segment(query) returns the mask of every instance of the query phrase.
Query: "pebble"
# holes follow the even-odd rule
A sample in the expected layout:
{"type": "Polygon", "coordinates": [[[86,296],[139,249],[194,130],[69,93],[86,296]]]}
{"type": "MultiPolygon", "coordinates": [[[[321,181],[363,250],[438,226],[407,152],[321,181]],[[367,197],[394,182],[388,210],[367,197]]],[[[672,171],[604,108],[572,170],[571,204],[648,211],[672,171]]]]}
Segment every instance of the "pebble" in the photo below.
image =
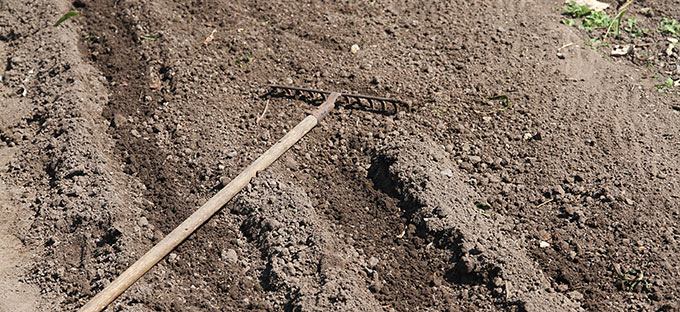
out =
{"type": "Polygon", "coordinates": [[[379,260],[375,257],[370,257],[368,261],[368,264],[370,268],[375,268],[379,262],[379,260]]]}
{"type": "Polygon", "coordinates": [[[572,291],[568,293],[567,292],[567,296],[571,299],[576,301],[580,301],[584,299],[584,295],[578,291],[572,291]]]}
{"type": "Polygon", "coordinates": [[[568,285],[564,284],[560,284],[557,286],[557,290],[560,292],[565,292],[569,290],[568,285]]]}
{"type": "Polygon", "coordinates": [[[469,161],[473,164],[476,164],[480,162],[481,162],[481,157],[479,156],[470,156],[468,157],[469,161]]]}
{"type": "Polygon", "coordinates": [[[350,52],[355,54],[359,52],[360,51],[360,47],[356,44],[355,44],[351,46],[350,51],[350,52]]]}
{"type": "Polygon", "coordinates": [[[228,158],[232,158],[236,156],[237,154],[237,152],[235,151],[231,151],[233,152],[229,152],[227,155],[228,158]]]}
{"type": "Polygon", "coordinates": [[[229,249],[225,251],[222,251],[221,256],[223,260],[230,264],[234,264],[237,263],[238,259],[238,257],[236,251],[232,249],[229,249]]]}
{"type": "Polygon", "coordinates": [[[577,254],[576,252],[572,250],[572,251],[569,252],[568,256],[570,260],[572,260],[576,259],[577,254]]]}
{"type": "Polygon", "coordinates": [[[453,177],[453,173],[451,169],[446,169],[442,171],[441,170],[441,174],[448,177],[453,177]]]}
{"type": "Polygon", "coordinates": [[[141,217],[140,217],[138,221],[138,225],[142,227],[145,227],[149,225],[149,222],[147,218],[143,216],[141,217]]]}
{"type": "Polygon", "coordinates": [[[131,134],[135,137],[140,138],[141,136],[137,130],[133,129],[132,131],[131,129],[131,134]]]}
{"type": "Polygon", "coordinates": [[[544,241],[540,241],[539,246],[541,248],[546,248],[550,247],[550,244],[548,242],[544,241]]]}
{"type": "Polygon", "coordinates": [[[460,168],[465,170],[470,171],[473,169],[473,165],[468,162],[463,162],[460,164],[460,168]]]}

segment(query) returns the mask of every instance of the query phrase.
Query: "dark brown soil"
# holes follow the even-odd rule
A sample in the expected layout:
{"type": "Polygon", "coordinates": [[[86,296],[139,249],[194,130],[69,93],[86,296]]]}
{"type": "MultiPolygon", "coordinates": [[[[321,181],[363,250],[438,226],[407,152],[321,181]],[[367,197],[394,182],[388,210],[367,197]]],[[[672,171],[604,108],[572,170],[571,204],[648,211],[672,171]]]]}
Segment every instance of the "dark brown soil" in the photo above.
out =
{"type": "MultiPolygon", "coordinates": [[[[0,311],[65,311],[79,308],[303,118],[314,102],[270,94],[266,84],[273,83],[405,99],[413,108],[393,115],[341,105],[202,227],[108,307],[107,311],[354,310],[513,311],[674,311],[680,308],[680,229],[680,124],[678,92],[659,92],[656,86],[668,77],[680,81],[677,54],[666,55],[667,37],[653,31],[641,39],[625,34],[610,44],[636,44],[634,55],[610,58],[609,47],[586,45],[603,30],[587,33],[562,23],[561,3],[553,1],[366,1],[362,2],[200,1],[93,1],[20,3],[12,0],[0,3],[0,141],[0,212],[6,216],[0,222],[0,311]],[[49,25],[73,7],[81,13],[55,28],[49,25]],[[648,56],[655,55],[656,66],[650,68],[648,56]]],[[[655,0],[632,4],[631,15],[641,19],[641,27],[653,29],[663,17],[680,18],[680,9],[673,1],[655,0]]]]}

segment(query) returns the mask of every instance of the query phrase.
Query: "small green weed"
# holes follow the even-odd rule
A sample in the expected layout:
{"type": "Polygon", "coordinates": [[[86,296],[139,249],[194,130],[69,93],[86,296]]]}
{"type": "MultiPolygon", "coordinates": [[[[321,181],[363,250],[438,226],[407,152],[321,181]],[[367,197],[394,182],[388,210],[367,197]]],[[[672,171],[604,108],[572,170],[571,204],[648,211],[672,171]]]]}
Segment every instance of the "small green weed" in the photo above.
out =
{"type": "Polygon", "coordinates": [[[148,40],[153,41],[157,40],[157,37],[152,35],[140,35],[140,38],[144,40],[148,40]]]}
{"type": "Polygon", "coordinates": [[[578,5],[573,1],[571,1],[568,5],[564,6],[564,10],[571,16],[575,18],[580,18],[588,15],[592,13],[593,11],[589,6],[585,5],[578,5]]]}
{"type": "Polygon", "coordinates": [[[633,17],[634,18],[628,18],[625,23],[624,29],[625,31],[630,33],[632,37],[636,38],[640,38],[648,34],[649,33],[649,29],[644,28],[640,28],[637,26],[640,22],[639,20],[633,17]]]}
{"type": "Polygon", "coordinates": [[[241,68],[243,67],[243,63],[248,63],[253,57],[251,53],[249,52],[248,52],[241,57],[241,58],[236,61],[236,65],[240,67],[241,68]]]}
{"type": "Polygon", "coordinates": [[[609,27],[613,20],[608,16],[606,12],[602,11],[594,11],[585,17],[582,24],[579,28],[590,32],[594,29],[609,27]]]}
{"type": "Polygon", "coordinates": [[[80,13],[76,10],[71,10],[62,16],[58,21],[53,24],[53,27],[57,27],[58,26],[65,21],[70,18],[74,16],[76,16],[80,13]]]}
{"type": "Polygon", "coordinates": [[[643,269],[646,265],[646,264],[641,268],[630,269],[630,270],[624,272],[622,268],[617,264],[614,268],[621,287],[622,289],[632,291],[630,290],[634,290],[639,286],[640,290],[649,290],[650,288],[648,279],[645,276],[643,269]]]}
{"type": "Polygon", "coordinates": [[[659,93],[672,93],[676,91],[672,89],[674,85],[675,81],[670,77],[668,77],[664,82],[663,84],[659,84],[655,85],[659,93]]]}
{"type": "Polygon", "coordinates": [[[677,19],[674,19],[664,18],[661,22],[659,27],[658,28],[661,33],[665,35],[669,35],[676,36],[680,35],[680,21],[679,23],[677,19]]]}

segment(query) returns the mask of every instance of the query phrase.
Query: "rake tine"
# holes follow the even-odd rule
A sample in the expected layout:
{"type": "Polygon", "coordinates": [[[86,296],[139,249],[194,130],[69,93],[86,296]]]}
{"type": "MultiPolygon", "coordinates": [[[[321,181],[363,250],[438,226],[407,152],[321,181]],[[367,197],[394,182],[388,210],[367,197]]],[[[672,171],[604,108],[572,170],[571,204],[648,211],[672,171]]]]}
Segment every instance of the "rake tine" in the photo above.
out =
{"type": "MultiPolygon", "coordinates": [[[[375,110],[376,108],[375,102],[379,102],[381,110],[386,111],[388,107],[387,103],[393,103],[395,113],[398,113],[400,109],[399,105],[404,105],[410,111],[409,103],[401,100],[365,95],[346,93],[339,94],[346,99],[347,105],[351,105],[354,103],[358,107],[367,106],[375,110]],[[367,105],[362,105],[362,99],[366,101],[367,105]]],[[[301,95],[308,94],[310,100],[314,100],[317,94],[326,100],[331,92],[327,91],[299,87],[280,85],[268,85],[273,89],[282,91],[288,95],[292,94],[295,98],[299,100],[301,95]]]]}

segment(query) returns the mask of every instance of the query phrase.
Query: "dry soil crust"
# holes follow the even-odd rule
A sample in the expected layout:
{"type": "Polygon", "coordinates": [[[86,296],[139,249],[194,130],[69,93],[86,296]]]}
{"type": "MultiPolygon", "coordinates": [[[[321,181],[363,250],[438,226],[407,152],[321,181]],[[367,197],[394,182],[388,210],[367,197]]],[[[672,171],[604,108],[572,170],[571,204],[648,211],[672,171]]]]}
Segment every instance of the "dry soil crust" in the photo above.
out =
{"type": "MultiPolygon", "coordinates": [[[[0,304],[5,310],[73,310],[85,302],[302,118],[311,104],[291,98],[266,96],[268,82],[406,98],[414,103],[414,111],[393,116],[342,107],[256,180],[237,198],[109,307],[109,311],[213,311],[250,309],[353,310],[673,310],[680,298],[678,249],[680,128],[672,106],[678,95],[658,94],[642,70],[626,62],[610,61],[586,46],[577,30],[562,24],[552,1],[335,2],[225,1],[131,1],[0,2],[0,55],[7,64],[0,71],[2,117],[0,127],[3,192],[0,202],[11,218],[0,224],[3,258],[1,287],[26,299],[0,304]],[[56,29],[48,24],[74,6],[82,13],[56,29]],[[635,285],[621,274],[634,269],[645,274],[635,285]],[[503,94],[510,98],[509,107],[487,98],[503,94]],[[349,51],[354,43],[361,47],[357,54],[349,51]],[[214,41],[203,43],[215,29],[214,41]],[[267,104],[267,113],[256,123],[267,104]]],[[[670,1],[648,1],[644,4],[671,16],[679,11],[670,1]]]]}

